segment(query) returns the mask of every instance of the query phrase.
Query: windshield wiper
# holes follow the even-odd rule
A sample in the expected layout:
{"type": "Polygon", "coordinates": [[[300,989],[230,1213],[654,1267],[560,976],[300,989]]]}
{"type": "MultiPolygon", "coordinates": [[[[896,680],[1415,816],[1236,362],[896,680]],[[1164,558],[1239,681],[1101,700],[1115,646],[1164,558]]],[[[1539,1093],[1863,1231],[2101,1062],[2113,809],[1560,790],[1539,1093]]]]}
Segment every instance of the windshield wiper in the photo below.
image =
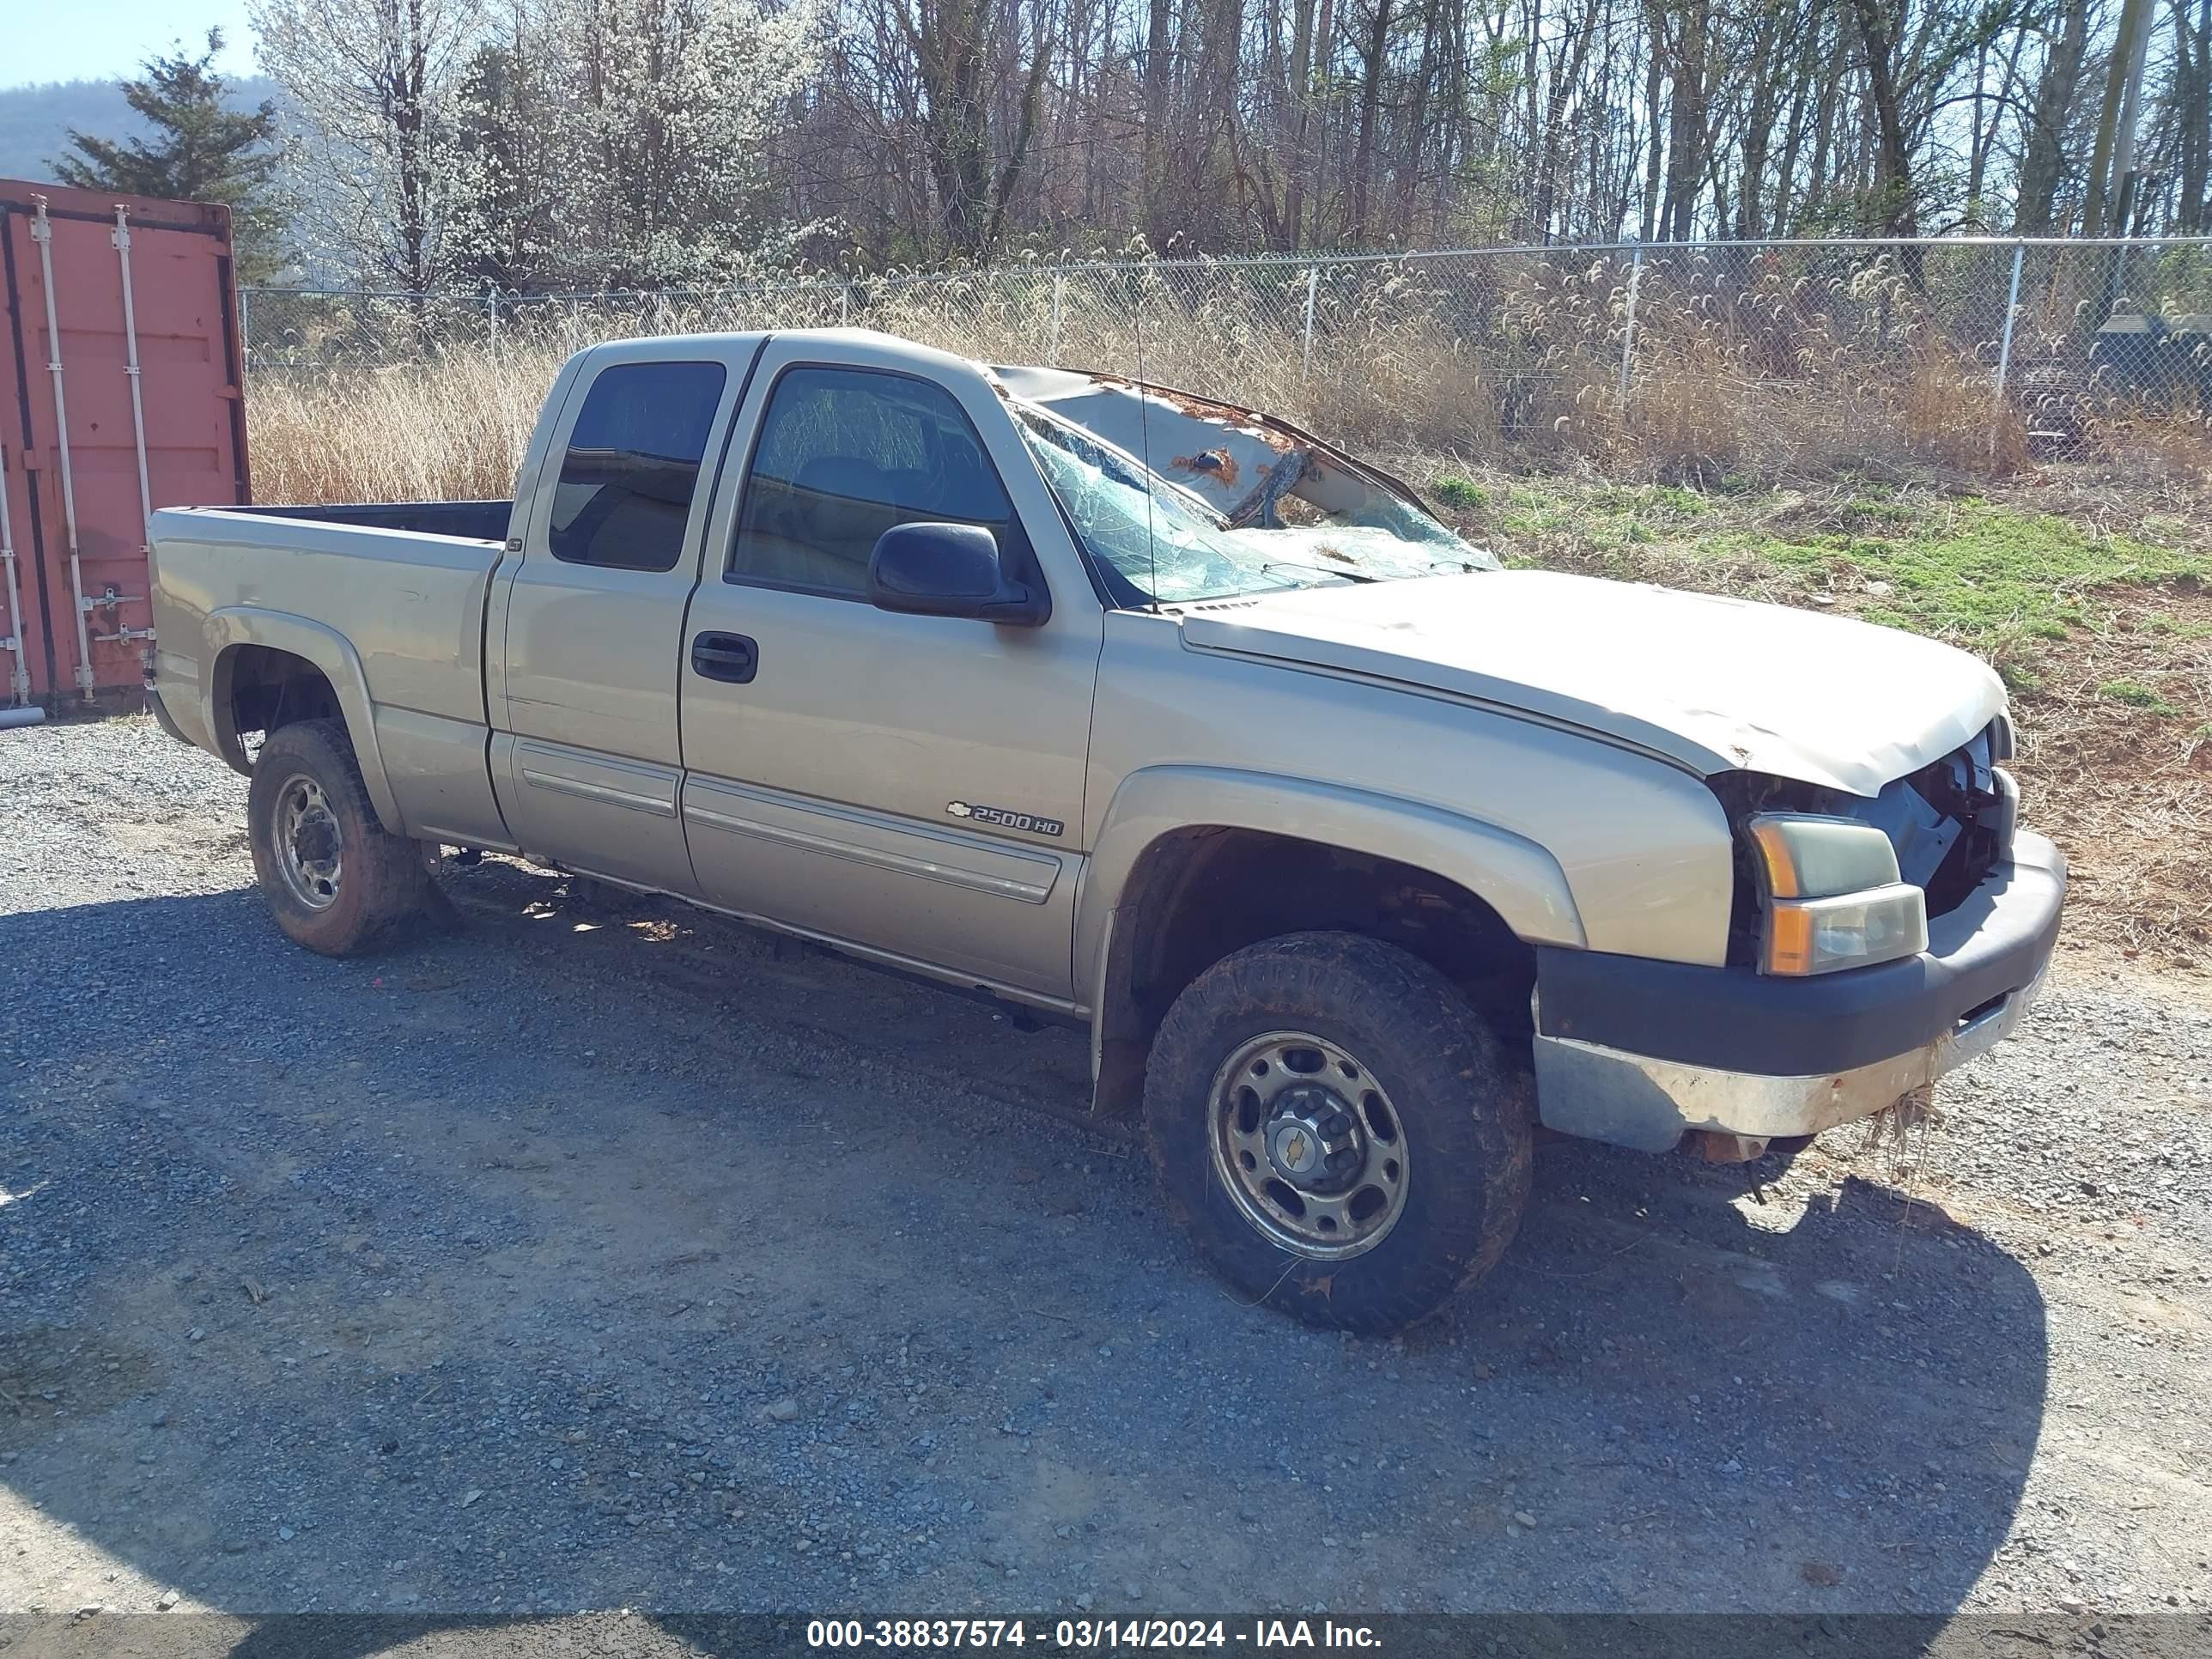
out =
{"type": "Polygon", "coordinates": [[[1333,568],[1281,561],[1262,562],[1259,568],[1262,574],[1275,570],[1301,571],[1363,585],[1376,582],[1380,578],[1343,568],[1333,568]]]}

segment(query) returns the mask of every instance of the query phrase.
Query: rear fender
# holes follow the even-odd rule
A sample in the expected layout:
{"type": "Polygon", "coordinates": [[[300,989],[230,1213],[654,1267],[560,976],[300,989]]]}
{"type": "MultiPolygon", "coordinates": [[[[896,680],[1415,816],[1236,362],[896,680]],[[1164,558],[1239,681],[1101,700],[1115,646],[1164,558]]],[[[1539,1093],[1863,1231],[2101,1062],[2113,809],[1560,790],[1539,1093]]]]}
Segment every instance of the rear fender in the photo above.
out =
{"type": "Polygon", "coordinates": [[[204,651],[200,660],[210,666],[198,696],[203,727],[212,734],[224,759],[242,773],[252,768],[228,718],[229,675],[239,647],[258,646],[295,655],[317,667],[334,690],[371,802],[386,830],[398,836],[406,833],[379,747],[369,690],[360,657],[349,641],[330,626],[300,616],[251,606],[231,606],[212,611],[204,625],[204,651]]]}

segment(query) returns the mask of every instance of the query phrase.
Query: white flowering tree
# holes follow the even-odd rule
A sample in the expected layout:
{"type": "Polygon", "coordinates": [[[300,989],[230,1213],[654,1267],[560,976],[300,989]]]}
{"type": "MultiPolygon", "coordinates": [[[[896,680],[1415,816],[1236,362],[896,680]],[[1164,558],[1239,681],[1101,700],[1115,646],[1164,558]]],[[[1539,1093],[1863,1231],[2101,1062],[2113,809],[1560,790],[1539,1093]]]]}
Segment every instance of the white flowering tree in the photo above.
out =
{"type": "Polygon", "coordinates": [[[484,24],[482,0],[254,0],[249,8],[263,66],[289,93],[288,155],[301,210],[301,237],[312,260],[336,268],[350,280],[425,294],[441,285],[453,265],[453,207],[458,187],[454,101],[462,70],[484,24]]]}
{"type": "Polygon", "coordinates": [[[548,69],[566,74],[565,94],[556,100],[560,136],[560,264],[601,285],[630,287],[705,285],[732,280],[791,256],[799,228],[777,223],[764,158],[769,141],[821,66],[828,37],[826,12],[813,0],[769,11],[753,0],[544,0],[548,69]]]}
{"type": "Polygon", "coordinates": [[[509,291],[538,286],[561,270],[564,214],[574,171],[565,149],[570,135],[560,106],[569,94],[569,76],[551,46],[543,0],[505,0],[472,52],[454,100],[455,151],[452,198],[456,279],[479,289],[509,291]]]}
{"type": "Polygon", "coordinates": [[[768,6],[760,0],[253,0],[264,65],[290,93],[297,126],[292,150],[313,246],[350,277],[426,293],[444,286],[652,288],[725,283],[794,257],[805,228],[779,222],[765,166],[767,145],[819,70],[832,33],[824,0],[768,6]]]}

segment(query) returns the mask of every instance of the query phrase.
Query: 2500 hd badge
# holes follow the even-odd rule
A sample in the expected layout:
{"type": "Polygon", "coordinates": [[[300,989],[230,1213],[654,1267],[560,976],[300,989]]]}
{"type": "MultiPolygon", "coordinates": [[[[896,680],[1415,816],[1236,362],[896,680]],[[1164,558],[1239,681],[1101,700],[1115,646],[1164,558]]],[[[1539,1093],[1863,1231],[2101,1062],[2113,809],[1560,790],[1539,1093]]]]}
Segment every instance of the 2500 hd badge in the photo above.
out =
{"type": "Polygon", "coordinates": [[[1056,837],[1064,835],[1064,820],[1040,817],[1001,808],[954,800],[947,804],[946,813],[956,817],[1025,832],[1032,832],[1056,837]]]}

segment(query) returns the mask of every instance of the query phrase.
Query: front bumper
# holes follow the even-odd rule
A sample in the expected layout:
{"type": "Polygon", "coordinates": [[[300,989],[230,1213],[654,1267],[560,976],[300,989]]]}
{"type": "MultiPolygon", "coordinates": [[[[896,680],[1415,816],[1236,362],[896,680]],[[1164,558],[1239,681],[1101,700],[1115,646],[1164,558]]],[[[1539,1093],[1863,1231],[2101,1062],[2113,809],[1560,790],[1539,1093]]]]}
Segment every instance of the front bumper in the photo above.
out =
{"type": "Polygon", "coordinates": [[[2046,837],[2018,832],[2013,851],[1956,909],[1929,921],[1929,950],[1911,959],[1803,979],[1762,975],[1747,968],[1711,968],[1547,947],[1539,948],[1534,1052],[1540,1117],[1548,1128],[1649,1152],[1668,1151],[1693,1130],[1760,1139],[1807,1135],[1875,1115],[1999,1042],[2016,1027],[2041,988],[2056,939],[2066,884],[2065,860],[2046,837]]]}

